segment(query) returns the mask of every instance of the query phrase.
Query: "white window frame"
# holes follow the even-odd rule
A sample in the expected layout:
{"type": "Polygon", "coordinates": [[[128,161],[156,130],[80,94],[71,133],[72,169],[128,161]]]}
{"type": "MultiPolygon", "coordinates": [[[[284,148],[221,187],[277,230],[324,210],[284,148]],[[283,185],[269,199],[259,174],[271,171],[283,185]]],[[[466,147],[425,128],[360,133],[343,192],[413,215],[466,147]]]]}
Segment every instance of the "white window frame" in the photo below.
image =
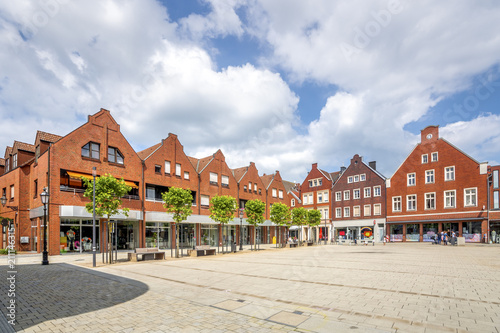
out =
{"type": "Polygon", "coordinates": [[[276,188],[272,188],[272,197],[275,198],[277,197],[277,189],[276,188]]]}
{"type": "Polygon", "coordinates": [[[347,181],[347,183],[353,183],[353,176],[348,176],[347,181]]]}
{"type": "Polygon", "coordinates": [[[279,199],[283,199],[283,190],[279,190],[278,193],[278,197],[279,199]]]}
{"type": "Polygon", "coordinates": [[[317,203],[323,203],[323,192],[317,192],[317,203]]]}
{"type": "Polygon", "coordinates": [[[354,182],[359,182],[359,175],[354,175],[354,182]]]}
{"type": "Polygon", "coordinates": [[[361,212],[360,208],[361,208],[358,204],[357,206],[353,206],[353,217],[359,217],[361,216],[361,212]]]}
{"type": "Polygon", "coordinates": [[[366,181],[366,174],[361,174],[360,177],[360,181],[366,181]]]}
{"type": "Polygon", "coordinates": [[[179,176],[180,177],[182,173],[181,166],[181,164],[177,163],[176,164],[176,176],[179,176]]]}
{"type": "Polygon", "coordinates": [[[325,203],[329,202],[329,192],[327,191],[323,191],[323,200],[325,203]]]}
{"type": "Polygon", "coordinates": [[[360,189],[354,189],[353,192],[353,199],[360,199],[361,197],[361,193],[360,189]]]}
{"type": "Polygon", "coordinates": [[[350,190],[345,190],[344,193],[343,199],[346,200],[350,200],[350,190]]]}
{"type": "Polygon", "coordinates": [[[456,208],[456,190],[447,190],[443,192],[443,193],[444,201],[443,199],[444,208],[456,208]],[[452,204],[450,204],[448,203],[448,199],[452,199],[452,204]],[[452,194],[451,196],[449,195],[452,194]]]}
{"type": "Polygon", "coordinates": [[[400,196],[393,196],[392,199],[392,211],[395,212],[401,212],[402,206],[402,197],[400,196]]]}
{"type": "Polygon", "coordinates": [[[16,154],[18,153],[14,154],[12,159],[13,169],[17,167],[18,154],[16,154]]]}
{"type": "Polygon", "coordinates": [[[473,207],[477,206],[478,200],[477,187],[473,188],[465,188],[464,191],[464,207],[473,207]],[[472,196],[475,199],[475,204],[467,204],[467,200],[470,196],[471,198],[471,194],[469,194],[466,192],[470,190],[474,190],[474,194],[472,196]]]}
{"type": "Polygon", "coordinates": [[[16,186],[12,185],[10,187],[10,199],[14,199],[15,195],[15,187],[16,186]]]}
{"type": "Polygon", "coordinates": [[[229,176],[221,175],[221,185],[225,186],[229,186],[229,176]]]}
{"type": "Polygon", "coordinates": [[[425,183],[427,184],[431,184],[435,183],[435,170],[433,169],[429,170],[426,170],[425,173],[425,183]],[[432,178],[432,181],[429,181],[429,176],[433,177],[432,178]]]}
{"type": "Polygon", "coordinates": [[[295,207],[295,200],[293,197],[290,202],[291,203],[291,207],[295,207]]]}
{"type": "Polygon", "coordinates": [[[367,204],[369,205],[364,205],[363,217],[364,216],[371,216],[371,205],[367,204]]]}
{"type": "Polygon", "coordinates": [[[248,185],[248,189],[251,193],[252,189],[252,182],[249,182],[248,185]]]}
{"type": "Polygon", "coordinates": [[[254,192],[257,192],[258,188],[257,183],[254,183],[254,192]]]}
{"type": "Polygon", "coordinates": [[[436,208],[436,193],[434,192],[428,192],[430,193],[425,193],[425,210],[435,210],[436,208]],[[429,207],[428,202],[429,204],[429,200],[432,200],[433,206],[434,207],[429,207]],[[432,194],[432,198],[430,197],[432,194]]]}
{"type": "Polygon", "coordinates": [[[189,172],[188,171],[184,171],[184,179],[189,180],[190,179],[189,174],[189,172]]]}
{"type": "Polygon", "coordinates": [[[210,172],[210,183],[217,184],[218,184],[218,174],[213,172],[210,172]]]}
{"type": "Polygon", "coordinates": [[[308,196],[307,194],[303,194],[303,198],[302,202],[303,200],[303,205],[307,205],[308,203],[308,196]]]}
{"type": "Polygon", "coordinates": [[[407,186],[416,186],[416,173],[414,172],[412,173],[408,173],[407,176],[407,186]]]}
{"type": "Polygon", "coordinates": [[[165,163],[165,171],[164,169],[165,174],[170,174],[170,170],[171,162],[166,160],[165,163]]]}
{"type": "Polygon", "coordinates": [[[374,204],[373,211],[375,216],[380,216],[382,212],[381,211],[381,204],[374,204]],[[378,209],[378,213],[377,211],[378,209]]]}
{"type": "Polygon", "coordinates": [[[428,163],[428,154],[422,154],[421,156],[421,160],[422,164],[424,164],[428,163]]]}
{"type": "Polygon", "coordinates": [[[455,179],[455,166],[449,166],[444,168],[445,174],[445,181],[454,181],[455,179]],[[449,177],[450,175],[451,177],[451,178],[449,177]]]}
{"type": "Polygon", "coordinates": [[[406,210],[409,211],[416,211],[417,209],[417,195],[415,194],[411,194],[406,196],[406,210]],[[412,208],[409,207],[411,206],[410,202],[413,202],[414,207],[412,208]]]}
{"type": "Polygon", "coordinates": [[[334,194],[336,194],[336,200],[334,201],[340,202],[338,201],[342,201],[342,191],[338,191],[334,194]]]}
{"type": "Polygon", "coordinates": [[[378,197],[381,196],[381,187],[380,185],[378,186],[374,186],[373,189],[374,187],[373,195],[374,197],[378,197]],[[378,193],[377,195],[377,191],[378,189],[378,193]]]}
{"type": "Polygon", "coordinates": [[[210,200],[210,196],[208,195],[200,195],[200,205],[203,206],[209,206],[210,200]]]}
{"type": "Polygon", "coordinates": [[[336,210],[336,216],[334,217],[338,218],[342,218],[342,209],[341,207],[337,207],[336,210]]]}
{"type": "Polygon", "coordinates": [[[371,187],[365,187],[364,190],[364,198],[368,198],[371,197],[371,187]]]}
{"type": "Polygon", "coordinates": [[[437,162],[438,160],[438,152],[432,152],[431,155],[431,162],[437,162]]]}
{"type": "Polygon", "coordinates": [[[344,217],[350,217],[350,207],[344,207],[344,217]]]}

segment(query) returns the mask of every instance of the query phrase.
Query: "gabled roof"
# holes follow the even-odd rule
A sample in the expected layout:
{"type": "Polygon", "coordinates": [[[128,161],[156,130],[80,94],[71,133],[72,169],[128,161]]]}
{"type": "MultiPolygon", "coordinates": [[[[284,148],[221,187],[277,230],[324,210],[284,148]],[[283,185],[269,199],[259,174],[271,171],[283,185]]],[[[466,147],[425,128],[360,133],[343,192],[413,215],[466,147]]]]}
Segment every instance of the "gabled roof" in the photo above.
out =
{"type": "Polygon", "coordinates": [[[213,154],[212,156],[205,157],[200,159],[188,156],[187,156],[189,160],[195,169],[197,173],[201,173],[204,169],[214,158],[213,154]]]}
{"type": "Polygon", "coordinates": [[[35,146],[27,143],[16,141],[14,141],[14,145],[13,146],[12,151],[17,151],[21,150],[33,153],[35,153],[35,146]]]}
{"type": "Polygon", "coordinates": [[[0,158],[0,166],[5,166],[5,159],[4,158],[0,158]]]}
{"type": "Polygon", "coordinates": [[[141,160],[145,160],[155,151],[162,145],[162,142],[156,144],[151,147],[145,149],[137,153],[141,160]]]}
{"type": "Polygon", "coordinates": [[[38,130],[36,136],[35,141],[35,145],[40,141],[44,141],[46,142],[53,143],[57,141],[63,137],[61,136],[45,132],[38,130]]]}
{"type": "Polygon", "coordinates": [[[249,167],[247,165],[246,167],[242,167],[234,169],[231,169],[232,172],[235,179],[236,179],[237,183],[241,183],[240,182],[244,176],[247,172],[249,167]]]}
{"type": "Polygon", "coordinates": [[[284,186],[287,193],[289,193],[293,191],[298,193],[298,191],[296,189],[296,184],[293,182],[283,180],[282,182],[284,186]]]}
{"type": "Polygon", "coordinates": [[[331,174],[323,170],[318,168],[318,172],[319,170],[322,175],[323,173],[323,176],[327,179],[331,181],[332,180],[330,175],[331,174]]]}
{"type": "Polygon", "coordinates": [[[272,182],[274,178],[274,174],[266,175],[265,173],[264,175],[260,177],[266,189],[267,190],[272,182]]]}
{"type": "Polygon", "coordinates": [[[6,156],[11,155],[13,148],[9,146],[7,146],[5,152],[5,154],[6,156]]]}
{"type": "Polygon", "coordinates": [[[341,175],[341,172],[339,171],[331,173],[330,174],[330,178],[334,184],[340,177],[341,175]]]}

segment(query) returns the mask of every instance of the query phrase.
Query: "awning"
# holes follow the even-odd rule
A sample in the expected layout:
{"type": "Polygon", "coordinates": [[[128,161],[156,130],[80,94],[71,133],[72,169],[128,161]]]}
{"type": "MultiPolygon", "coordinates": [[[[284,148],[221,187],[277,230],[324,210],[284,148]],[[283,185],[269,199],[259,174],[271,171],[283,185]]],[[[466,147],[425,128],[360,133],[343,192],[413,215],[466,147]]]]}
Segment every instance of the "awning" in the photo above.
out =
{"type": "Polygon", "coordinates": [[[133,182],[125,180],[124,179],[125,184],[133,188],[139,188],[138,185],[137,185],[133,182]]]}
{"type": "MultiPolygon", "coordinates": [[[[80,180],[82,176],[83,177],[86,178],[89,180],[93,180],[93,176],[89,174],[78,173],[76,172],[67,171],[67,173],[69,176],[71,178],[80,180]]],[[[130,181],[124,180],[125,184],[133,188],[140,188],[134,182],[130,181]]]]}
{"type": "Polygon", "coordinates": [[[70,177],[71,178],[80,180],[82,176],[83,177],[86,178],[90,180],[94,179],[93,178],[93,176],[89,174],[85,174],[81,173],[67,171],[67,173],[70,177]]]}

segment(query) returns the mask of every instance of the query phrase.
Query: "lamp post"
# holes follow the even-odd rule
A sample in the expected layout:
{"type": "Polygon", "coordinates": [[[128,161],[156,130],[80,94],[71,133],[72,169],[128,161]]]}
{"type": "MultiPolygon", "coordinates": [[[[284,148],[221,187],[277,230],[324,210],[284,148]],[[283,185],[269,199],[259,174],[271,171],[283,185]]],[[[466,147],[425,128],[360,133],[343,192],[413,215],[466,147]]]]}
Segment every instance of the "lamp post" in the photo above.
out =
{"type": "Polygon", "coordinates": [[[93,233],[92,242],[93,262],[93,267],[96,267],[96,223],[95,204],[95,183],[96,171],[96,167],[92,167],[93,183],[93,233]]]}
{"type": "Polygon", "coordinates": [[[43,191],[40,195],[42,203],[44,207],[44,246],[42,258],[42,265],[48,265],[49,263],[48,259],[47,244],[47,238],[46,231],[47,227],[46,210],[46,206],[48,202],[49,198],[49,194],[46,187],[43,191]]]}
{"type": "Polygon", "coordinates": [[[241,251],[243,250],[242,239],[242,220],[244,213],[243,207],[239,209],[240,225],[239,242],[240,246],[239,250],[241,251]]]}
{"type": "Polygon", "coordinates": [[[328,232],[327,231],[327,220],[325,217],[325,229],[323,237],[324,237],[324,244],[327,245],[328,232]]]}

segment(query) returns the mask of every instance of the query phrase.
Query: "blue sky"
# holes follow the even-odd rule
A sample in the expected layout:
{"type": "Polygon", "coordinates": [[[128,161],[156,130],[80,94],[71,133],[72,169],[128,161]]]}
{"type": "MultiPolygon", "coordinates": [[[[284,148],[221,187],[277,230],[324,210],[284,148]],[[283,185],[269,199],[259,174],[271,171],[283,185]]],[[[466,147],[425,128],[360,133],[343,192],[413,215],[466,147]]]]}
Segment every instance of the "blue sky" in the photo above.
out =
{"type": "Polygon", "coordinates": [[[320,0],[307,1],[263,0],[135,0],[127,1],[109,0],[77,2],[54,0],[39,2],[20,0],[0,3],[0,146],[4,149],[16,140],[33,143],[37,129],[64,136],[87,120],[87,116],[105,108],[111,111],[126,137],[137,151],[155,144],[170,133],[176,133],[188,154],[197,157],[208,156],[221,148],[231,168],[246,166],[253,160],[262,174],[279,170],[286,180],[301,182],[314,162],[331,173],[348,164],[354,154],[362,155],[366,162],[376,160],[379,171],[390,177],[419,139],[420,130],[429,125],[440,125],[440,135],[480,161],[500,163],[500,39],[500,4],[494,1],[472,2],[440,1],[342,1],[320,0]]]}

